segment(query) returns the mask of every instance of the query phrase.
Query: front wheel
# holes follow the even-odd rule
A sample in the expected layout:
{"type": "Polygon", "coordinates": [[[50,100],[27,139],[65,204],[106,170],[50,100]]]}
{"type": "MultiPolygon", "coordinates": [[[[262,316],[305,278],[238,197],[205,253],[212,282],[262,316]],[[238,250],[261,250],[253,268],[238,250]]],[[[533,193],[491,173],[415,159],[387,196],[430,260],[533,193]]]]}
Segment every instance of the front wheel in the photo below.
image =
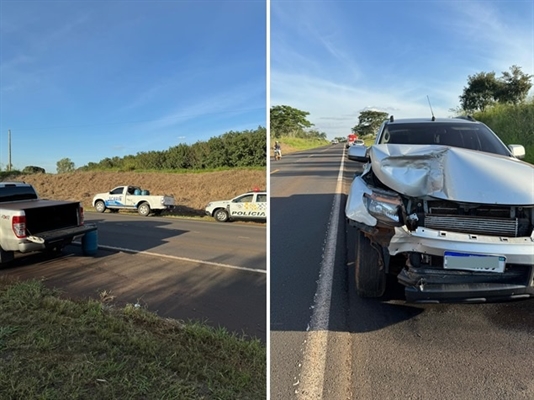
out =
{"type": "Polygon", "coordinates": [[[95,207],[96,211],[101,213],[105,212],[106,208],[105,203],[103,201],[99,200],[95,203],[95,207]]]}
{"type": "Polygon", "coordinates": [[[227,210],[223,209],[217,209],[214,214],[214,218],[219,222],[227,222],[229,218],[229,214],[228,214],[227,210]]]}
{"type": "Polygon", "coordinates": [[[143,216],[147,216],[151,213],[150,205],[146,202],[139,205],[138,210],[139,215],[143,216]]]}
{"type": "Polygon", "coordinates": [[[356,293],[361,297],[372,298],[380,297],[384,295],[386,288],[386,278],[385,267],[382,255],[377,248],[374,248],[369,238],[364,235],[360,230],[357,234],[356,245],[355,272],[356,293]]]}

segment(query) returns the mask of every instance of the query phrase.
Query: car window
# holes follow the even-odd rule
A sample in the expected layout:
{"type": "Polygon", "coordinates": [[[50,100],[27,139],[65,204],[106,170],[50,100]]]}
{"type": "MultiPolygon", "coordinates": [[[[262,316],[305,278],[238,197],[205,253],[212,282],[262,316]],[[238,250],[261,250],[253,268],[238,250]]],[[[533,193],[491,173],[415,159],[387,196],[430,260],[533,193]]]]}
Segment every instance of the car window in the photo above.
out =
{"type": "Polygon", "coordinates": [[[123,193],[123,187],[118,187],[114,189],[109,193],[114,195],[121,194],[123,193]]]}
{"type": "Polygon", "coordinates": [[[258,194],[257,197],[257,202],[266,202],[267,200],[267,196],[264,194],[258,194]]]}
{"type": "Polygon", "coordinates": [[[239,203],[252,202],[253,200],[253,194],[248,194],[235,199],[234,202],[239,203]]]}

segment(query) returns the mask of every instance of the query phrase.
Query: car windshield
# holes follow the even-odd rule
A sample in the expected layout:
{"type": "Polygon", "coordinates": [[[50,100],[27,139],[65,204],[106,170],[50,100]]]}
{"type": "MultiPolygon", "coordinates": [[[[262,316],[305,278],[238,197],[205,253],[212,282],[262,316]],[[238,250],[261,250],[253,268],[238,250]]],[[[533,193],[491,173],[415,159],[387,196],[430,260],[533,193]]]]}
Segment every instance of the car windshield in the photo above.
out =
{"type": "Polygon", "coordinates": [[[428,123],[399,123],[386,126],[380,139],[380,144],[391,143],[389,144],[443,145],[464,148],[507,156],[510,156],[510,152],[500,141],[495,134],[482,124],[463,123],[442,123],[430,122],[428,123]]]}

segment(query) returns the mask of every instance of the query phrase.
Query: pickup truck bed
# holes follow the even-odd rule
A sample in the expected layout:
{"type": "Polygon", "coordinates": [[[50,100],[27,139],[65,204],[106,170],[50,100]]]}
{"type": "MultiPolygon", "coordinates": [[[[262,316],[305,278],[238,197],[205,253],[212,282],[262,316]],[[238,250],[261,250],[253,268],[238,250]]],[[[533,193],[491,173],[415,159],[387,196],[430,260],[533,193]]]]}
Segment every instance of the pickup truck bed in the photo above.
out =
{"type": "Polygon", "coordinates": [[[33,235],[53,229],[57,229],[74,226],[78,226],[78,218],[77,211],[80,203],[75,202],[70,202],[46,200],[32,200],[13,203],[2,203],[1,209],[16,211],[23,211],[26,216],[26,230],[33,235]]]}

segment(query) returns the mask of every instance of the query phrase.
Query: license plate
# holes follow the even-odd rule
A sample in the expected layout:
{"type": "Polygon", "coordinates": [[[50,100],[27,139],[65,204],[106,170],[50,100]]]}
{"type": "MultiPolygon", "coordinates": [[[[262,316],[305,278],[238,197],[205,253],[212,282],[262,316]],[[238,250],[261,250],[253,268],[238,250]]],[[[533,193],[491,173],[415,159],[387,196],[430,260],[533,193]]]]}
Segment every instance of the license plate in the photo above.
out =
{"type": "Polygon", "coordinates": [[[480,272],[487,272],[504,273],[506,262],[506,257],[499,255],[486,255],[462,253],[447,251],[444,254],[444,269],[464,270],[480,272]]]}

